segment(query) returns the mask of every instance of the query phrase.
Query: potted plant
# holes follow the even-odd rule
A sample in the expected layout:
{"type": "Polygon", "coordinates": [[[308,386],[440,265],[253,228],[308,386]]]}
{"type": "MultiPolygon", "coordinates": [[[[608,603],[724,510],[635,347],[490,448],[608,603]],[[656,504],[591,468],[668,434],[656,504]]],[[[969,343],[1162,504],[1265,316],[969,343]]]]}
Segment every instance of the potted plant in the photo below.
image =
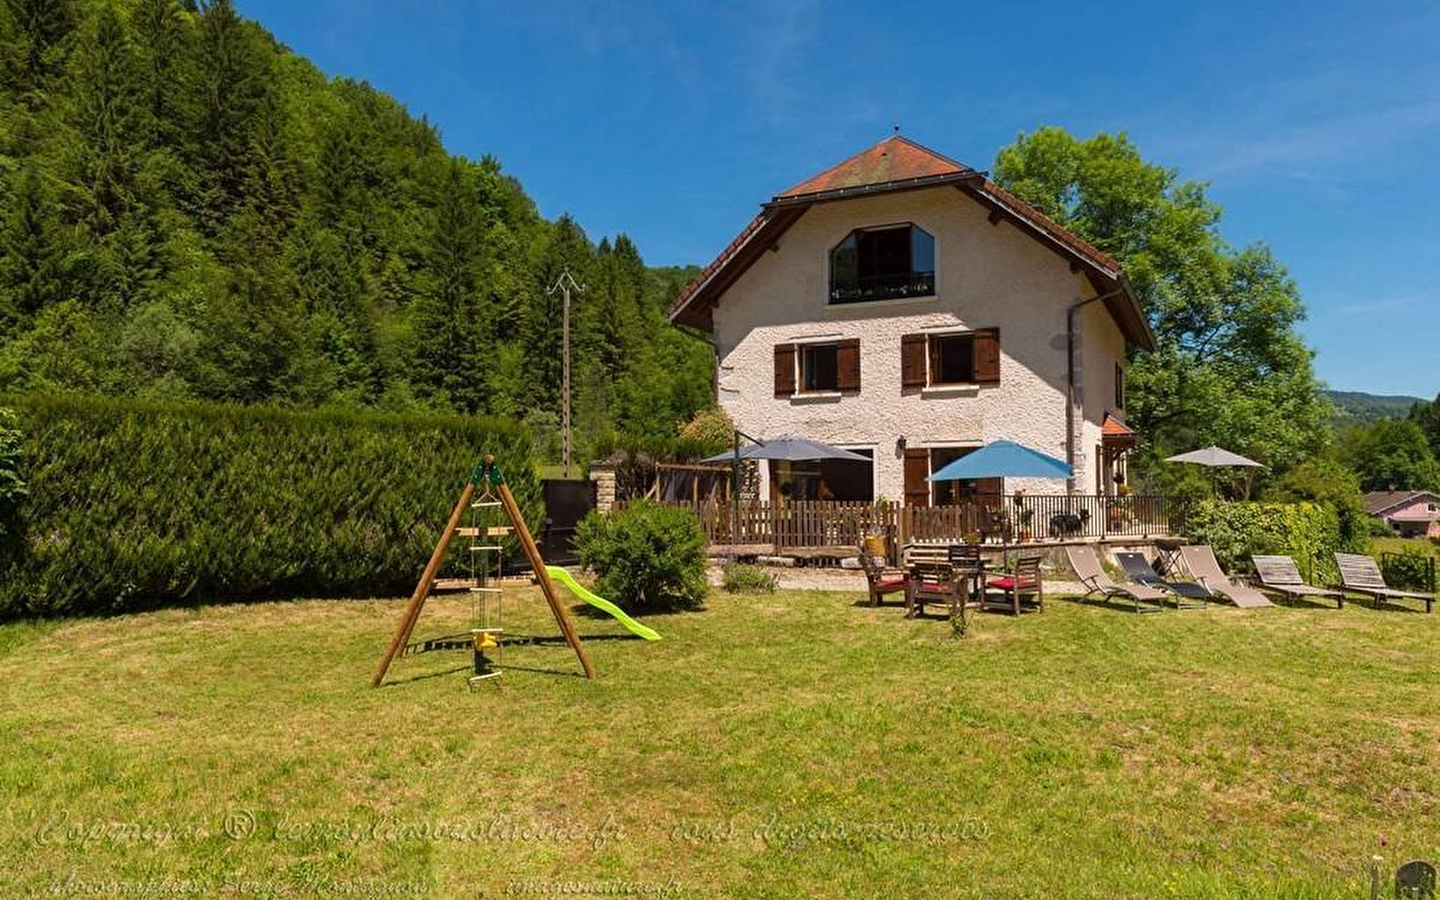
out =
{"type": "Polygon", "coordinates": [[[1029,508],[1022,508],[1018,511],[1019,533],[1019,542],[1026,543],[1032,539],[1032,533],[1030,525],[1033,518],[1034,510],[1029,508]]]}

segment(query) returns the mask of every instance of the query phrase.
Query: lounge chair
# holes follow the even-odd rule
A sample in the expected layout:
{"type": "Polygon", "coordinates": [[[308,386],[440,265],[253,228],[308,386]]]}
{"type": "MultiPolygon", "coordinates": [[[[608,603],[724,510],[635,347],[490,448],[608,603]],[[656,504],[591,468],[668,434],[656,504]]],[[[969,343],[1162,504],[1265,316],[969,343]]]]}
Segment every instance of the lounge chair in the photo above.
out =
{"type": "Polygon", "coordinates": [[[1123,597],[1134,601],[1136,612],[1154,612],[1163,610],[1162,604],[1168,595],[1164,592],[1146,585],[1130,583],[1124,584],[1114,581],[1105,571],[1093,547],[1072,545],[1064,548],[1071,567],[1087,590],[1086,596],[1099,594],[1106,598],[1123,597]]]}
{"type": "Polygon", "coordinates": [[[1202,585],[1191,582],[1169,581],[1162,578],[1150,562],[1141,552],[1117,552],[1116,559],[1126,574],[1132,581],[1173,594],[1177,608],[1193,608],[1204,607],[1209,600],[1213,599],[1212,593],[1202,585]],[[1185,602],[1186,600],[1199,602],[1185,602]]]}
{"type": "Polygon", "coordinates": [[[1430,594],[1393,589],[1388,586],[1376,561],[1370,556],[1355,554],[1335,553],[1335,559],[1340,571],[1344,590],[1370,597],[1378,610],[1383,601],[1394,599],[1418,599],[1424,601],[1427,614],[1433,611],[1434,594],[1430,594]]]}
{"type": "Polygon", "coordinates": [[[1214,594],[1227,598],[1238,607],[1249,608],[1271,607],[1275,605],[1258,590],[1250,586],[1233,581],[1224,572],[1210,547],[1206,545],[1181,547],[1179,552],[1186,568],[1192,576],[1214,594]]]}
{"type": "Polygon", "coordinates": [[[1344,594],[1339,591],[1313,586],[1305,583],[1292,559],[1288,556],[1254,555],[1252,559],[1255,565],[1263,589],[1282,594],[1289,601],[1308,596],[1336,599],[1338,608],[1344,608],[1344,594]]]}
{"type": "Polygon", "coordinates": [[[986,584],[987,589],[993,589],[1000,593],[993,595],[986,591],[981,607],[997,605],[1007,609],[1018,617],[1022,611],[1022,600],[1032,597],[1036,611],[1043,611],[1044,597],[1043,581],[1040,570],[1040,556],[1026,556],[1017,560],[1012,571],[989,579],[986,584]]]}

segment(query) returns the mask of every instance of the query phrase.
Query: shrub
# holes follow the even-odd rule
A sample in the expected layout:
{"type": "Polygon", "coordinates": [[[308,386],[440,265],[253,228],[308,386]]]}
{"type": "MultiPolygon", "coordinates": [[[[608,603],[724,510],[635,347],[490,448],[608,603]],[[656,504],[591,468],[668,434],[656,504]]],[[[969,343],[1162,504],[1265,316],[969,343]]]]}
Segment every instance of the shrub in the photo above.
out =
{"type": "Polygon", "coordinates": [[[1253,554],[1282,554],[1292,556],[1305,577],[1322,582],[1334,582],[1337,575],[1332,553],[1343,549],[1338,516],[1331,506],[1314,503],[1229,503],[1217,501],[1206,501],[1193,505],[1187,519],[1187,536],[1193,543],[1210,544],[1221,564],[1231,571],[1248,571],[1253,567],[1250,558],[1253,554]]]}
{"type": "Polygon", "coordinates": [[[26,485],[20,471],[22,444],[22,438],[14,411],[0,408],[0,563],[4,562],[12,552],[11,542],[17,538],[19,529],[17,521],[19,506],[27,491],[26,485]]]}
{"type": "Polygon", "coordinates": [[[778,583],[777,576],[760,566],[731,562],[722,567],[722,586],[728,593],[774,593],[778,583]]]}
{"type": "Polygon", "coordinates": [[[1434,557],[1417,547],[1406,546],[1398,553],[1388,553],[1383,555],[1384,577],[1388,585],[1398,589],[1434,591],[1435,562],[1434,557]]]}
{"type": "Polygon", "coordinates": [[[672,607],[693,607],[700,604],[706,592],[705,563],[705,537],[694,515],[688,510],[664,506],[641,500],[608,514],[590,513],[578,526],[575,545],[579,560],[599,575],[599,591],[627,609],[638,610],[672,607]]]}
{"type": "Polygon", "coordinates": [[[0,617],[115,613],[168,603],[284,596],[390,595],[410,591],[471,468],[481,452],[494,452],[532,523],[541,509],[527,429],[505,422],[460,417],[323,411],[291,412],[268,408],[31,396],[14,401],[27,441],[20,471],[30,489],[19,510],[25,538],[11,572],[0,583],[0,617]]]}

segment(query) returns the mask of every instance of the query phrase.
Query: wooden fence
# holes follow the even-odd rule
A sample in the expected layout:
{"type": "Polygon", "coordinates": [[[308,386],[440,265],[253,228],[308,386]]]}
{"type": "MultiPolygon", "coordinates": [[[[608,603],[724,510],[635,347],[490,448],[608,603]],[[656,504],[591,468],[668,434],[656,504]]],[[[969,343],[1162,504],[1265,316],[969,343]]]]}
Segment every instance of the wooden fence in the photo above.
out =
{"type": "Polygon", "coordinates": [[[733,513],[730,504],[719,500],[673,501],[665,504],[693,510],[712,545],[768,545],[776,550],[856,547],[861,529],[878,525],[896,535],[900,541],[962,541],[976,536],[988,544],[1022,544],[1064,540],[1173,536],[1183,532],[1183,506],[1177,501],[1160,496],[1026,495],[1018,500],[1007,498],[999,506],[974,503],[935,507],[877,505],[866,502],[832,501],[743,502],[733,513]]]}

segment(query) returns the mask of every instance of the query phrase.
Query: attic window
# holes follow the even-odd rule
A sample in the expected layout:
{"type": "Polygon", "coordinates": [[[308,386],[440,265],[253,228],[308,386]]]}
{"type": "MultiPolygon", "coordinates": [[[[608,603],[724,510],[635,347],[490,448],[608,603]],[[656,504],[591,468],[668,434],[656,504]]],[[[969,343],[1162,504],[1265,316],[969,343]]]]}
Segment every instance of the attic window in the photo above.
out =
{"type": "Polygon", "coordinates": [[[934,239],[929,233],[912,224],[879,228],[861,229],[852,232],[830,252],[830,304],[838,304],[935,295],[935,262],[934,239]]]}

